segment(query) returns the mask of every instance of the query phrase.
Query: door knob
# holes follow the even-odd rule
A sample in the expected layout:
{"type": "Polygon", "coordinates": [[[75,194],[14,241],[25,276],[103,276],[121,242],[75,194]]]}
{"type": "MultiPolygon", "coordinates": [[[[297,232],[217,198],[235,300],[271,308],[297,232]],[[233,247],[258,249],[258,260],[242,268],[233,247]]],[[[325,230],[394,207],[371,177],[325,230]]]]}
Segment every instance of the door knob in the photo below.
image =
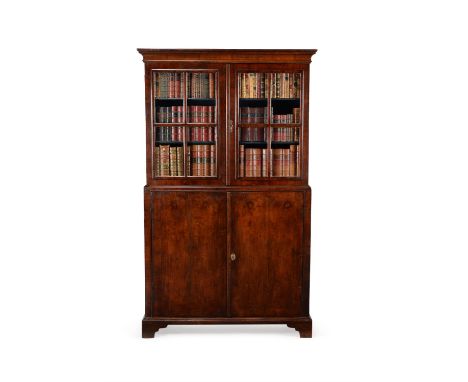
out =
{"type": "Polygon", "coordinates": [[[231,253],[231,255],[230,256],[232,261],[235,261],[236,259],[236,254],[235,253],[231,253]]]}

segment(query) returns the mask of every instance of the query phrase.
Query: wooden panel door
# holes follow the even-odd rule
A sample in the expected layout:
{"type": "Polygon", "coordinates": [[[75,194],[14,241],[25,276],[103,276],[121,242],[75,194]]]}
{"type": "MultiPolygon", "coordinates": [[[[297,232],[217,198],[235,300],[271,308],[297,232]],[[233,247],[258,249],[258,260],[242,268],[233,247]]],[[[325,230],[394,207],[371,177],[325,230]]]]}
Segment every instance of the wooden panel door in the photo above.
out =
{"type": "Polygon", "coordinates": [[[236,258],[230,262],[231,288],[230,314],[234,317],[284,317],[301,315],[302,260],[304,227],[304,192],[234,192],[230,193],[231,237],[230,249],[236,258]]]}
{"type": "Polygon", "coordinates": [[[227,204],[225,192],[175,192],[154,192],[152,211],[152,246],[153,250],[152,259],[153,292],[152,315],[166,317],[218,317],[226,315],[227,300],[226,263],[226,224],[227,204]]]}

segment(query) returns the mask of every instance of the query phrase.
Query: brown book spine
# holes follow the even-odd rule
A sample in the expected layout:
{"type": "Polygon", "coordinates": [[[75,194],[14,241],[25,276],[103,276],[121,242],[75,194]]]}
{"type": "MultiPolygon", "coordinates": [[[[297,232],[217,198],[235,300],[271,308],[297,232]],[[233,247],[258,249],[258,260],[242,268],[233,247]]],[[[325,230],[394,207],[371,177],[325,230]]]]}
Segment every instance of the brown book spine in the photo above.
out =
{"type": "Polygon", "coordinates": [[[295,162],[296,176],[300,176],[301,175],[300,166],[300,146],[296,146],[296,153],[295,162]]]}
{"type": "Polygon", "coordinates": [[[284,157],[283,176],[289,177],[290,175],[290,161],[291,157],[290,156],[291,152],[289,148],[288,149],[284,149],[284,157]]]}
{"type": "Polygon", "coordinates": [[[161,145],[160,148],[160,175],[163,176],[169,176],[170,174],[170,160],[169,145],[161,145]]]}
{"type": "Polygon", "coordinates": [[[158,78],[159,73],[155,72],[153,74],[153,97],[155,98],[159,98],[159,78],[158,78]]]}
{"type": "Polygon", "coordinates": [[[244,145],[240,145],[239,148],[239,177],[245,177],[245,152],[244,145]]]}
{"type": "Polygon", "coordinates": [[[257,148],[253,148],[251,149],[252,155],[252,163],[251,161],[252,167],[252,175],[253,177],[257,177],[259,175],[257,174],[258,168],[258,150],[257,148]]]}
{"type": "Polygon", "coordinates": [[[209,149],[208,145],[202,145],[202,176],[207,176],[208,174],[209,166],[208,159],[208,155],[209,151],[207,150],[209,149]]]}
{"type": "Polygon", "coordinates": [[[183,176],[183,147],[177,147],[177,175],[179,176],[183,176]]]}
{"type": "Polygon", "coordinates": [[[195,145],[191,145],[190,147],[191,157],[191,175],[193,176],[197,176],[197,170],[198,172],[197,165],[196,151],[196,147],[195,145]]]}
{"type": "Polygon", "coordinates": [[[289,175],[292,176],[296,176],[296,145],[291,145],[290,148],[290,158],[289,175]]]}
{"type": "Polygon", "coordinates": [[[273,176],[281,176],[281,149],[272,149],[273,155],[273,176]]]}
{"type": "Polygon", "coordinates": [[[215,176],[216,174],[216,146],[214,145],[210,145],[210,168],[209,175],[211,176],[215,176]]]}
{"type": "Polygon", "coordinates": [[[160,149],[158,145],[154,150],[153,165],[153,177],[161,176],[160,175],[160,149]]]}
{"type": "Polygon", "coordinates": [[[246,148],[245,151],[245,177],[250,177],[252,176],[251,169],[251,148],[246,148]]]}
{"type": "Polygon", "coordinates": [[[177,176],[177,147],[170,147],[170,175],[173,176],[177,176]]]}
{"type": "Polygon", "coordinates": [[[191,147],[188,147],[187,151],[186,166],[186,174],[189,176],[193,175],[192,174],[193,165],[192,164],[191,147]]]}

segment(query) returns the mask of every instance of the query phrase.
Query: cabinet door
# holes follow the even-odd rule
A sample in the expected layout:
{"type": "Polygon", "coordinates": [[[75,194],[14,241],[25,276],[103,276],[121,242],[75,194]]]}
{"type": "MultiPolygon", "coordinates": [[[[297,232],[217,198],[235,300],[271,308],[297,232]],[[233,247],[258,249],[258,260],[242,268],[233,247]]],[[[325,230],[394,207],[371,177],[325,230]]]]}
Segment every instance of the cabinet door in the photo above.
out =
{"type": "Polygon", "coordinates": [[[179,192],[153,192],[152,227],[152,262],[153,294],[152,315],[168,317],[214,317],[226,315],[227,296],[226,267],[226,219],[227,209],[226,192],[179,192]]]}
{"type": "Polygon", "coordinates": [[[308,106],[308,77],[309,66],[300,64],[251,64],[243,63],[230,66],[230,106],[229,157],[230,161],[229,184],[236,185],[269,185],[273,184],[296,185],[307,183],[307,176],[308,106]]]}
{"type": "Polygon", "coordinates": [[[279,317],[296,316],[301,314],[302,259],[304,219],[304,192],[232,192],[230,199],[231,225],[231,251],[236,255],[230,266],[231,282],[230,292],[231,296],[230,312],[233,317],[279,317]]]}

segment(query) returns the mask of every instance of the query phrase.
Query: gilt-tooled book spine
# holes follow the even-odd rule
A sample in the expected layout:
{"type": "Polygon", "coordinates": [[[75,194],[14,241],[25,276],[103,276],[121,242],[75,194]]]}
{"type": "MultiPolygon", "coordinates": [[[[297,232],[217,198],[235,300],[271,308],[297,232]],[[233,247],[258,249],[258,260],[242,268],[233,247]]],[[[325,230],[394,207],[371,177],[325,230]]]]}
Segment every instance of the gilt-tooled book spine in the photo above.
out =
{"type": "Polygon", "coordinates": [[[160,148],[160,175],[163,176],[169,176],[170,174],[170,154],[169,149],[170,149],[169,145],[161,145],[160,148]]]}
{"type": "Polygon", "coordinates": [[[183,147],[177,147],[177,175],[179,176],[183,176],[183,147]]]}
{"type": "Polygon", "coordinates": [[[176,176],[178,175],[177,170],[177,147],[170,147],[170,175],[172,176],[176,176]]]}
{"type": "Polygon", "coordinates": [[[153,177],[159,176],[160,174],[160,150],[159,145],[157,148],[156,146],[154,150],[153,165],[153,177]]]}

